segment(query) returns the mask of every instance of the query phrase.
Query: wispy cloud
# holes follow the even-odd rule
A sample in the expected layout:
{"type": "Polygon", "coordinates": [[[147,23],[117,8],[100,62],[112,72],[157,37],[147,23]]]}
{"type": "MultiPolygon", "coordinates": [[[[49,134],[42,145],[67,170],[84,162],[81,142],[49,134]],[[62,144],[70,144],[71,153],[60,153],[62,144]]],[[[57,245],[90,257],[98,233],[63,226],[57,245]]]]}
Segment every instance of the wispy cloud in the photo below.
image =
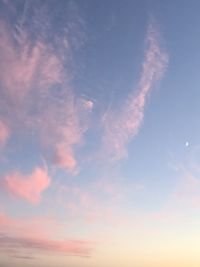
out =
{"type": "Polygon", "coordinates": [[[24,199],[33,204],[38,204],[40,201],[42,192],[50,185],[50,178],[48,175],[47,171],[42,169],[43,168],[37,168],[29,175],[24,175],[19,172],[15,172],[10,174],[3,177],[3,184],[5,189],[11,194],[16,197],[18,197],[24,199]]]}
{"type": "Polygon", "coordinates": [[[20,218],[12,217],[8,215],[4,212],[0,212],[0,232],[3,233],[7,234],[10,236],[18,237],[29,238],[54,239],[56,234],[58,234],[60,230],[63,230],[66,225],[59,222],[53,217],[48,217],[42,216],[44,217],[36,217],[20,218]]]}
{"type": "Polygon", "coordinates": [[[111,202],[105,196],[105,201],[106,202],[102,201],[99,188],[95,190],[95,188],[89,185],[85,188],[81,188],[80,186],[69,186],[58,185],[57,190],[58,188],[56,199],[56,205],[60,204],[67,213],[68,218],[78,219],[85,222],[90,223],[94,223],[111,222],[112,218],[112,213],[111,202]]]}
{"type": "Polygon", "coordinates": [[[10,217],[3,213],[0,213],[0,251],[5,252],[14,257],[19,257],[34,256],[35,252],[42,254],[47,253],[57,253],[65,255],[80,256],[87,257],[91,255],[93,245],[91,241],[67,239],[63,240],[53,238],[54,235],[58,233],[61,228],[62,230],[60,223],[51,220],[47,218],[15,219],[10,217]]]}
{"type": "Polygon", "coordinates": [[[89,257],[91,253],[91,246],[90,242],[78,240],[68,240],[62,241],[46,239],[34,239],[19,237],[11,237],[5,234],[0,234],[0,248],[1,250],[6,249],[15,249],[15,255],[17,252],[20,253],[24,250],[27,251],[27,250],[31,250],[32,252],[47,253],[61,253],[67,256],[69,255],[72,256],[76,256],[89,257]]]}
{"type": "Polygon", "coordinates": [[[120,111],[116,111],[110,110],[103,118],[103,124],[105,129],[105,133],[103,138],[103,142],[104,148],[111,157],[115,160],[122,158],[127,155],[126,147],[127,143],[137,134],[142,123],[143,122],[145,105],[146,103],[147,97],[151,90],[155,85],[155,83],[161,79],[165,71],[167,64],[168,60],[168,56],[162,49],[159,42],[159,34],[155,22],[149,25],[146,39],[147,45],[147,52],[146,50],[141,76],[139,80],[137,93],[132,93],[128,98],[120,111]]]}
{"type": "Polygon", "coordinates": [[[150,214],[150,218],[157,221],[159,220],[170,221],[182,221],[184,217],[189,217],[194,212],[199,212],[200,208],[200,182],[199,178],[200,170],[200,165],[196,162],[197,161],[193,159],[182,163],[177,164],[173,167],[178,175],[175,183],[171,189],[161,209],[157,211],[150,214]]]}
{"type": "Polygon", "coordinates": [[[200,209],[200,181],[198,177],[200,172],[199,167],[198,169],[190,168],[186,169],[184,166],[181,176],[177,185],[174,191],[171,196],[170,202],[174,207],[178,206],[179,207],[185,207],[186,212],[187,208],[192,209],[200,209]]]}
{"type": "Polygon", "coordinates": [[[111,178],[111,173],[110,176],[102,179],[98,179],[90,185],[90,183],[83,187],[73,185],[69,186],[57,184],[57,191],[55,200],[53,205],[57,206],[57,205],[61,206],[66,210],[67,214],[70,218],[82,220],[87,223],[101,223],[116,224],[116,219],[117,213],[118,208],[123,207],[127,196],[132,195],[143,189],[142,185],[134,183],[129,183],[128,187],[124,181],[122,181],[115,176],[111,178]]]}
{"type": "MultiPolygon", "coordinates": [[[[28,19],[27,14],[23,14],[23,24],[21,19],[14,24],[9,19],[0,21],[0,33],[1,37],[0,46],[0,78],[1,82],[0,95],[0,112],[4,121],[8,121],[10,126],[10,132],[14,135],[20,130],[21,133],[29,131],[32,134],[40,141],[42,150],[41,153],[46,153],[46,158],[54,164],[72,173],[76,173],[78,168],[75,152],[75,147],[81,143],[85,132],[87,128],[87,120],[86,115],[93,108],[93,102],[88,100],[78,99],[75,94],[70,82],[72,75],[69,61],[72,62],[73,54],[70,45],[69,31],[64,30],[66,27],[65,23],[62,30],[63,35],[56,34],[51,37],[51,42],[48,38],[48,29],[50,22],[47,15],[46,22],[42,24],[38,15],[31,17],[31,23],[25,23],[28,19]],[[34,27],[37,27],[37,33],[34,37],[34,27]]],[[[2,120],[0,125],[1,129],[0,138],[0,142],[4,143],[8,136],[8,130],[2,120]]],[[[34,14],[38,13],[42,16],[41,12],[34,10],[34,14]]],[[[74,37],[76,33],[74,31],[72,35],[74,37]]],[[[80,34],[77,27],[78,35],[80,34]]]]}
{"type": "Polygon", "coordinates": [[[61,63],[58,57],[51,51],[50,46],[46,45],[42,40],[38,40],[34,43],[29,39],[25,30],[21,30],[21,31],[17,36],[13,34],[13,31],[10,25],[2,21],[0,23],[1,42],[0,43],[1,53],[0,76],[3,93],[5,98],[8,102],[8,104],[13,104],[17,105],[22,104],[24,99],[30,91],[34,88],[38,91],[44,90],[50,86],[61,81],[61,63]]]}

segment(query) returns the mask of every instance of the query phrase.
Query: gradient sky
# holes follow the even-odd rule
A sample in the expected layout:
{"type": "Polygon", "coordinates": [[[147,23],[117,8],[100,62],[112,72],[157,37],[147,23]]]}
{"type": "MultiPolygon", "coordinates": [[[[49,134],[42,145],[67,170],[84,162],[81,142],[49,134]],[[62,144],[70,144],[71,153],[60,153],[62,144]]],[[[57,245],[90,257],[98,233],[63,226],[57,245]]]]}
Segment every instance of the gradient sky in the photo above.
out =
{"type": "Polygon", "coordinates": [[[200,107],[199,103],[200,67],[200,0],[163,1],[159,0],[73,0],[69,1],[43,0],[0,0],[0,7],[0,267],[7,267],[135,267],[200,267],[200,223],[200,107]]]}

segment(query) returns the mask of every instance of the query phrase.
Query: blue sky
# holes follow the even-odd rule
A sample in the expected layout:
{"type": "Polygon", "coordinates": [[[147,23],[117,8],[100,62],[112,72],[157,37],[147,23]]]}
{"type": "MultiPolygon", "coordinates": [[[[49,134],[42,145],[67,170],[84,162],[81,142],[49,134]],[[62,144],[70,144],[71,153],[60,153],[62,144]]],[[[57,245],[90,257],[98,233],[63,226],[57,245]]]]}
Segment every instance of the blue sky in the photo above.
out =
{"type": "Polygon", "coordinates": [[[198,250],[199,244],[200,172],[199,131],[199,77],[198,72],[200,68],[199,1],[91,1],[61,1],[1,0],[0,5],[0,179],[1,186],[0,203],[0,266],[69,266],[162,267],[198,267],[200,262],[198,250]]]}

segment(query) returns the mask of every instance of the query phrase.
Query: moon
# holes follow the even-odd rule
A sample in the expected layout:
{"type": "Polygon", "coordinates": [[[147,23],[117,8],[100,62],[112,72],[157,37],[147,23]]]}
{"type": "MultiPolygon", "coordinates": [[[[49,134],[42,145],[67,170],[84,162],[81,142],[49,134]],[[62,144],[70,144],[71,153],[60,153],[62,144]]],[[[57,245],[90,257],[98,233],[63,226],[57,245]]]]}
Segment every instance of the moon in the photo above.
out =
{"type": "Polygon", "coordinates": [[[186,142],[185,145],[187,148],[189,146],[189,142],[186,142]]]}

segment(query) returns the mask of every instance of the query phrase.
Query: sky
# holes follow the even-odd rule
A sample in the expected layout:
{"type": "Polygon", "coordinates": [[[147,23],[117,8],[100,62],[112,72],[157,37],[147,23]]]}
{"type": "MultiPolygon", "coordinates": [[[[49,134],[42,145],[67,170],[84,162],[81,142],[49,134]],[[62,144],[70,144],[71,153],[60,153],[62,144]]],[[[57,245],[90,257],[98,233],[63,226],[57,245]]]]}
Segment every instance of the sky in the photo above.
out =
{"type": "Polygon", "coordinates": [[[150,0],[59,0],[0,0],[0,267],[128,267],[200,267],[199,247],[200,243],[200,126],[199,122],[200,46],[199,16],[200,0],[176,0],[172,1],[150,0]]]}

